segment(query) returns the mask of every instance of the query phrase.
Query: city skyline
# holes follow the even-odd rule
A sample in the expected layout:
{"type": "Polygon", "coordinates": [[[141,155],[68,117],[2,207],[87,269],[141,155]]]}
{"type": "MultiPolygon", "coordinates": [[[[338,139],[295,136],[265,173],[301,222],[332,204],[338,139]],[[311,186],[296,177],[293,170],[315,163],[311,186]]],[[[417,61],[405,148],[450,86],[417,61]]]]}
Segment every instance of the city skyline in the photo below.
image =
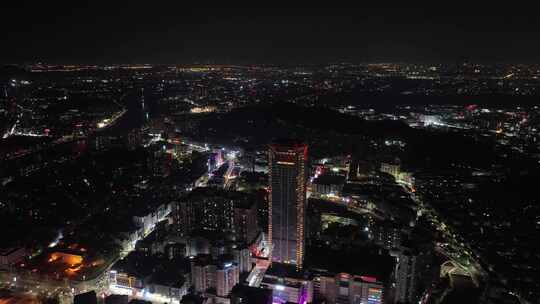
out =
{"type": "Polygon", "coordinates": [[[254,65],[155,65],[143,64],[81,65],[27,64],[5,67],[2,71],[5,93],[0,96],[1,133],[0,146],[0,230],[4,232],[0,244],[0,269],[1,299],[40,299],[78,303],[86,298],[178,304],[187,299],[232,302],[245,297],[284,303],[354,303],[361,301],[382,304],[463,300],[465,294],[473,301],[499,304],[499,298],[534,299],[538,293],[534,242],[526,241],[538,232],[535,184],[539,177],[540,65],[427,64],[339,64],[307,66],[254,65]],[[297,144],[277,144],[280,138],[297,138],[297,144]]]}

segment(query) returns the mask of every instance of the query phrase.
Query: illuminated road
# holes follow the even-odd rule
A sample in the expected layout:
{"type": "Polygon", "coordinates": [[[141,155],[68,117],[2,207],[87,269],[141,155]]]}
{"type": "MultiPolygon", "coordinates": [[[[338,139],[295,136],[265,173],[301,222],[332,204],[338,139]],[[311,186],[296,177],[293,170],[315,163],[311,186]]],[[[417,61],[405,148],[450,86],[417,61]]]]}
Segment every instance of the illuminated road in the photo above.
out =
{"type": "Polygon", "coordinates": [[[425,205],[414,193],[409,192],[413,200],[420,208],[421,213],[425,215],[431,224],[443,237],[446,242],[438,244],[437,243],[436,250],[454,262],[466,271],[471,274],[474,282],[478,285],[482,278],[486,278],[487,274],[480,265],[480,263],[476,260],[479,258],[472,250],[468,244],[454,232],[452,228],[442,221],[441,218],[435,210],[429,206],[425,205]]]}
{"type": "Polygon", "coordinates": [[[352,198],[344,197],[336,195],[323,195],[312,192],[309,192],[307,196],[308,198],[321,199],[327,201],[332,202],[338,205],[345,207],[350,211],[362,215],[368,214],[373,217],[379,219],[384,219],[382,216],[374,212],[373,210],[361,207],[359,203],[352,198]]]}
{"type": "Polygon", "coordinates": [[[96,125],[100,129],[105,129],[109,127],[114,126],[118,120],[126,114],[128,110],[126,109],[122,109],[122,110],[117,112],[114,114],[109,118],[104,119],[96,125]]]}
{"type": "Polygon", "coordinates": [[[233,190],[235,189],[231,189],[234,184],[236,177],[237,176],[233,176],[233,173],[235,169],[235,163],[233,160],[229,160],[228,163],[229,163],[229,167],[227,171],[224,176],[224,189],[229,190],[233,190]]]}

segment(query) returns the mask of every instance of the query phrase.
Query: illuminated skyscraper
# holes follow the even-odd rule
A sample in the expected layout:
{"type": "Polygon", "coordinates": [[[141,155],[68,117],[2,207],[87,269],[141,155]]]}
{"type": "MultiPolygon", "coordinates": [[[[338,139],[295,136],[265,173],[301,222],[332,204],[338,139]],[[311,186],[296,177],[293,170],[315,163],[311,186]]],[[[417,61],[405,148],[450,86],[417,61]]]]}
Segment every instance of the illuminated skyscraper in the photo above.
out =
{"type": "Polygon", "coordinates": [[[307,145],[302,143],[288,141],[271,144],[269,150],[269,174],[270,178],[269,215],[269,228],[268,237],[270,245],[272,261],[280,263],[295,264],[298,270],[302,268],[304,255],[306,194],[307,145]]]}

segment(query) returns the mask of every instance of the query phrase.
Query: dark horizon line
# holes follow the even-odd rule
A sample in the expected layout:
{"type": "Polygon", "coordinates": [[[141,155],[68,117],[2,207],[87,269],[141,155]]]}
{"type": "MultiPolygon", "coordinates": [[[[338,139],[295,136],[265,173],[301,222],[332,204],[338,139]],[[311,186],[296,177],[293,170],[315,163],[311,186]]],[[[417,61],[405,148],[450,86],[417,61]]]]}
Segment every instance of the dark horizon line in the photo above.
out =
{"type": "Polygon", "coordinates": [[[402,64],[425,65],[453,65],[466,63],[476,65],[528,65],[532,66],[540,64],[536,62],[516,61],[499,61],[467,60],[469,59],[450,61],[438,61],[432,60],[428,61],[408,60],[382,60],[368,60],[364,61],[342,60],[317,61],[309,62],[285,62],[271,61],[265,62],[251,61],[237,61],[237,62],[222,60],[197,60],[186,62],[167,62],[145,61],[137,61],[133,60],[104,62],[80,61],[73,61],[69,60],[63,61],[41,61],[3,62],[0,65],[5,66],[19,66],[43,64],[46,65],[94,65],[98,66],[115,65],[144,65],[163,66],[186,65],[202,65],[231,66],[235,65],[240,66],[317,66],[339,64],[364,65],[369,64],[402,64]]]}

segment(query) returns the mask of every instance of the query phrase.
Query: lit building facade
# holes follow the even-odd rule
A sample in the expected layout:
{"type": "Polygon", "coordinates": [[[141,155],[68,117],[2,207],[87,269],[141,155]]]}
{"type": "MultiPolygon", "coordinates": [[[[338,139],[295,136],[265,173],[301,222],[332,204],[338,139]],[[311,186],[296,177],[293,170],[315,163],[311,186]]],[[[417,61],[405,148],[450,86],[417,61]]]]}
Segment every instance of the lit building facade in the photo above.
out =
{"type": "Polygon", "coordinates": [[[381,246],[386,249],[392,249],[400,247],[402,240],[402,236],[403,232],[401,227],[392,223],[384,222],[372,226],[370,230],[370,238],[377,244],[381,246]]]}
{"type": "Polygon", "coordinates": [[[252,201],[245,202],[244,205],[241,201],[237,201],[234,206],[234,215],[233,228],[236,240],[244,242],[250,244],[255,240],[257,236],[260,231],[258,227],[257,218],[257,211],[256,204],[252,201]]]}
{"type": "Polygon", "coordinates": [[[270,144],[269,153],[269,182],[270,186],[269,205],[269,240],[271,251],[271,261],[280,263],[295,264],[298,270],[302,268],[304,254],[306,195],[306,183],[307,145],[302,143],[285,142],[270,144]]]}
{"type": "Polygon", "coordinates": [[[397,266],[396,277],[396,286],[395,297],[396,301],[403,302],[410,302],[412,303],[415,298],[416,284],[417,279],[416,268],[417,268],[416,261],[416,256],[410,252],[405,251],[399,255],[397,266]]]}
{"type": "Polygon", "coordinates": [[[201,256],[196,258],[196,260],[192,262],[191,269],[192,283],[195,291],[200,293],[205,292],[209,289],[215,289],[217,296],[222,297],[228,296],[233,287],[239,283],[239,268],[237,264],[231,261],[219,259],[217,260],[212,259],[207,256],[201,256]]]}
{"type": "Polygon", "coordinates": [[[213,195],[209,194],[208,197],[201,197],[189,198],[177,204],[175,212],[176,219],[182,235],[186,235],[195,230],[222,231],[232,231],[234,216],[234,201],[225,197],[221,197],[217,195],[213,195]]]}
{"type": "Polygon", "coordinates": [[[215,277],[217,268],[215,264],[210,261],[199,259],[191,263],[191,274],[192,284],[195,292],[204,292],[210,288],[215,287],[216,283],[215,277]]]}
{"type": "Polygon", "coordinates": [[[402,171],[401,166],[398,164],[385,163],[381,163],[380,171],[391,175],[395,178],[396,182],[407,186],[410,188],[414,188],[415,180],[412,172],[402,171]]]}
{"type": "Polygon", "coordinates": [[[312,303],[313,301],[313,281],[309,278],[287,277],[268,275],[267,273],[261,283],[261,287],[272,291],[272,302],[276,304],[295,303],[301,304],[312,303]]]}
{"type": "Polygon", "coordinates": [[[232,254],[237,265],[240,273],[246,273],[251,271],[253,266],[252,267],[253,262],[252,264],[251,252],[248,247],[237,247],[232,250],[232,254]]]}
{"type": "Polygon", "coordinates": [[[236,264],[229,262],[223,263],[218,266],[216,273],[216,292],[217,296],[223,297],[228,296],[234,286],[239,283],[239,268],[236,264]]]}
{"type": "Polygon", "coordinates": [[[197,188],[192,191],[190,195],[174,205],[173,216],[179,235],[186,236],[199,230],[219,232],[227,232],[231,233],[235,241],[250,244],[255,240],[260,231],[257,221],[257,206],[252,197],[239,192],[227,191],[220,189],[208,187],[209,188],[197,188]]]}
{"type": "Polygon", "coordinates": [[[384,303],[383,293],[384,289],[383,284],[373,277],[352,275],[345,273],[333,274],[318,274],[314,279],[314,287],[315,297],[328,303],[352,303],[380,304],[384,303]]]}

